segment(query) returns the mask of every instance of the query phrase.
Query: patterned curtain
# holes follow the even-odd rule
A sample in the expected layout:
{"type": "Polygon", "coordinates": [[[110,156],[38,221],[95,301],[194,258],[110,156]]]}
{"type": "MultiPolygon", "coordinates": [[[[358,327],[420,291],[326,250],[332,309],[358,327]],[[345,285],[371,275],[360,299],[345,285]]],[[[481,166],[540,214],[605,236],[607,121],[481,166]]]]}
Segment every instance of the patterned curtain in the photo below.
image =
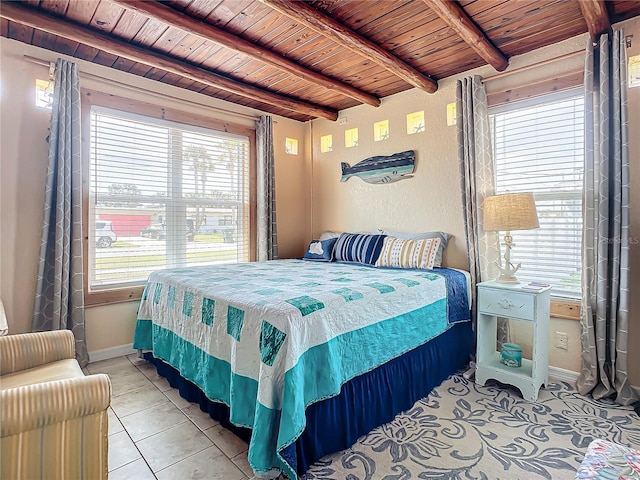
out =
{"type": "Polygon", "coordinates": [[[495,232],[485,232],[482,227],[483,215],[483,198],[494,194],[494,173],[487,101],[484,86],[479,75],[458,80],[456,93],[458,158],[460,164],[463,210],[472,285],[472,300],[473,316],[475,320],[475,284],[490,278],[490,266],[499,260],[498,237],[495,232]]]}
{"type": "Polygon", "coordinates": [[[45,193],[44,214],[33,323],[33,331],[43,331],[69,329],[74,333],[76,344],[76,357],[82,367],[88,363],[85,334],[82,241],[82,180],[81,157],[81,116],[79,78],[77,65],[59,58],[56,63],[55,84],[49,142],[47,181],[45,193]]]}
{"type": "Polygon", "coordinates": [[[629,205],[629,163],[627,109],[626,64],[623,31],[617,30],[612,35],[602,34],[596,47],[588,41],[585,64],[585,167],[582,292],[582,369],[577,385],[581,394],[590,394],[597,399],[613,395],[618,403],[625,405],[633,403],[635,398],[628,379],[629,237],[630,218],[629,205]]]}
{"type": "Polygon", "coordinates": [[[273,260],[278,258],[276,216],[275,175],[273,137],[273,124],[271,116],[261,116],[256,123],[257,149],[257,261],[273,260]]]}

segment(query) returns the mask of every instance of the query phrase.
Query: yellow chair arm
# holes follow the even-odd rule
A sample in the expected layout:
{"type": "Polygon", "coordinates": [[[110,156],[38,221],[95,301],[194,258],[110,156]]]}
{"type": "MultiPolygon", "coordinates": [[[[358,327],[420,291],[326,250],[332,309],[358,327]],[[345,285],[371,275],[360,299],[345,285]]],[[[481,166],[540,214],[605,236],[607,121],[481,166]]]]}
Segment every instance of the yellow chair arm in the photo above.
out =
{"type": "Polygon", "coordinates": [[[1,438],[72,419],[86,416],[106,410],[110,404],[111,394],[111,386],[109,378],[105,373],[23,386],[0,391],[1,438]]]}
{"type": "Polygon", "coordinates": [[[45,332],[0,336],[0,375],[12,373],[60,360],[75,358],[75,339],[73,333],[69,330],[58,330],[45,332]]]}

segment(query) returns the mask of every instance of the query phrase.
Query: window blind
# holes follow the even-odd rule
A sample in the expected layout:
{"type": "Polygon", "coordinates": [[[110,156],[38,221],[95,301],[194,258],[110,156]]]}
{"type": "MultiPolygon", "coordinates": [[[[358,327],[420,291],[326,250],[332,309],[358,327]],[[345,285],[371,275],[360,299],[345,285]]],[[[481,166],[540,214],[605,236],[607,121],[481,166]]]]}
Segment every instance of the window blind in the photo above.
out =
{"type": "Polygon", "coordinates": [[[552,284],[554,296],[580,297],[581,282],[582,199],[584,159],[584,101],[582,93],[574,90],[496,108],[490,110],[495,168],[496,193],[533,191],[539,219],[540,229],[513,232],[515,246],[512,253],[512,261],[516,264],[522,262],[522,268],[517,274],[519,281],[539,281],[552,284]]]}
{"type": "Polygon", "coordinates": [[[245,137],[94,106],[90,115],[89,220],[89,286],[91,290],[101,290],[144,283],[150,272],[156,269],[249,261],[249,206],[250,190],[249,167],[249,139],[245,137]]]}

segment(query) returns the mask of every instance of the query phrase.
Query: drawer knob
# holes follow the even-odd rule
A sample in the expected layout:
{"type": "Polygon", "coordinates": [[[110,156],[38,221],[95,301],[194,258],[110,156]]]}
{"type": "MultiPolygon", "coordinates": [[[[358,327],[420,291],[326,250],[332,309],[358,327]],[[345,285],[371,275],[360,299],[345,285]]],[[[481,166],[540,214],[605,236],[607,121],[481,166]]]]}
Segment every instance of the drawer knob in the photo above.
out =
{"type": "Polygon", "coordinates": [[[511,308],[515,306],[511,301],[505,298],[500,300],[497,303],[500,307],[506,310],[511,308]]]}

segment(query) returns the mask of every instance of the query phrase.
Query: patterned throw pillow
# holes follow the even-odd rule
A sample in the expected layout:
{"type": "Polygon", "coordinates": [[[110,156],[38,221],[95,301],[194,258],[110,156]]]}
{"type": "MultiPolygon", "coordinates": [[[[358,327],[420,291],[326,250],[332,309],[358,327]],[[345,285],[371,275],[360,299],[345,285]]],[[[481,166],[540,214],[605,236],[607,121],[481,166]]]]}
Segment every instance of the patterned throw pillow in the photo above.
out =
{"type": "Polygon", "coordinates": [[[329,262],[333,261],[333,256],[334,246],[338,238],[331,238],[326,240],[312,240],[307,250],[304,255],[303,259],[307,260],[329,262]]]}
{"type": "Polygon", "coordinates": [[[342,233],[337,240],[334,249],[335,260],[339,262],[360,263],[362,264],[375,265],[383,245],[385,235],[357,234],[342,233]]]}
{"type": "Polygon", "coordinates": [[[434,264],[434,267],[442,267],[442,258],[444,250],[445,250],[452,235],[448,233],[439,231],[415,233],[396,232],[392,231],[379,230],[379,233],[392,237],[394,237],[405,240],[419,240],[433,238],[440,238],[441,242],[436,257],[434,264]]]}
{"type": "Polygon", "coordinates": [[[384,244],[375,266],[384,267],[409,268],[432,269],[438,253],[441,241],[440,238],[434,238],[418,240],[405,240],[392,237],[385,237],[384,244]]]}

